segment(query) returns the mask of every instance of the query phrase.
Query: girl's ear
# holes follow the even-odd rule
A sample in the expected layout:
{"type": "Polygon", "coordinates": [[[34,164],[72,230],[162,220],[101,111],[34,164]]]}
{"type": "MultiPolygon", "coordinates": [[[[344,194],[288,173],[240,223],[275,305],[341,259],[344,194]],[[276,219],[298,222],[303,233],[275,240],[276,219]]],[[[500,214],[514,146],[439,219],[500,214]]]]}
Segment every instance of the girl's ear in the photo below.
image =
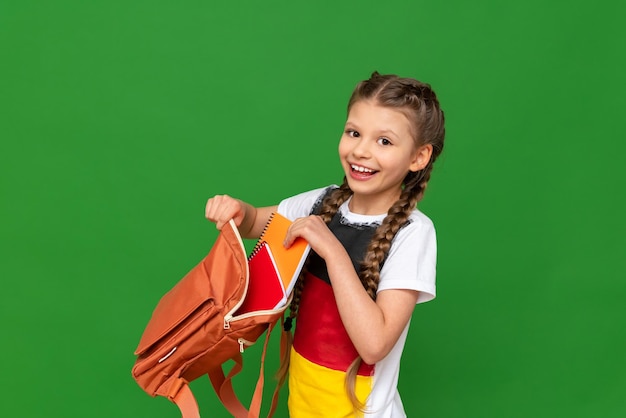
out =
{"type": "Polygon", "coordinates": [[[409,168],[410,171],[415,172],[419,171],[425,168],[428,164],[431,158],[433,148],[431,144],[425,144],[418,148],[415,152],[414,157],[409,168]]]}

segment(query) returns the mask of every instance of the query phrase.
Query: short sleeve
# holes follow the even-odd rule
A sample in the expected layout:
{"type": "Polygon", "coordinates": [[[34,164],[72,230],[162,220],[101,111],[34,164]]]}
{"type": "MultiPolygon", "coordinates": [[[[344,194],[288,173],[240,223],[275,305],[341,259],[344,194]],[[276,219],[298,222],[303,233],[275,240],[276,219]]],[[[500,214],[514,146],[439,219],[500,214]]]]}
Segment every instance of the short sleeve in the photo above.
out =
{"type": "MultiPolygon", "coordinates": [[[[301,193],[283,200],[279,203],[277,211],[279,213],[292,221],[298,218],[307,216],[311,214],[311,210],[318,200],[322,198],[327,187],[301,193]]],[[[333,188],[337,186],[329,186],[333,188]]]]}
{"type": "Polygon", "coordinates": [[[435,229],[431,220],[421,212],[415,210],[410,219],[410,223],[400,230],[392,242],[390,251],[381,271],[381,278],[377,292],[389,289],[408,289],[420,291],[417,303],[428,302],[436,297],[436,264],[437,250],[435,229]]]}

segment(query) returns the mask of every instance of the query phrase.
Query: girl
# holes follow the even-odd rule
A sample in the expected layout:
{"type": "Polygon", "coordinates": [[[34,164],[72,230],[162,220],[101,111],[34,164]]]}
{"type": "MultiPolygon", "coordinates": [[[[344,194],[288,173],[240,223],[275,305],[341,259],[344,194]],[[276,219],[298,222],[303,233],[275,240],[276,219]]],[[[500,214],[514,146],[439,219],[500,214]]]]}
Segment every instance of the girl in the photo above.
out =
{"type": "Polygon", "coordinates": [[[284,242],[287,247],[298,237],[304,238],[312,248],[311,255],[294,291],[287,327],[291,328],[291,318],[297,318],[289,365],[289,409],[291,417],[404,417],[405,413],[397,389],[399,365],[412,313],[416,304],[435,298],[436,239],[433,223],[415,207],[423,194],[435,160],[444,148],[444,116],[435,94],[428,85],[412,79],[374,73],[370,78],[357,85],[348,103],[348,115],[344,132],[339,142],[339,156],[345,175],[342,185],[313,190],[284,200],[277,206],[257,208],[225,194],[208,199],[205,216],[219,228],[233,218],[243,237],[258,239],[271,213],[277,211],[293,221],[284,242]]]}

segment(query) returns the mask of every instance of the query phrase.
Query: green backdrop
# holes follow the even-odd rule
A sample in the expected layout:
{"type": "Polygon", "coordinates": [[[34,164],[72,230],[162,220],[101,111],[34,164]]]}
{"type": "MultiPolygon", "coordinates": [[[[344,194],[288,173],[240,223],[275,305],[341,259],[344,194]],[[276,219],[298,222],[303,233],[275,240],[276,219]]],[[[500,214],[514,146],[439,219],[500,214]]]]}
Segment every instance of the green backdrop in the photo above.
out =
{"type": "MultiPolygon", "coordinates": [[[[625,310],[626,247],[624,213],[626,83],[624,7],[619,1],[432,2],[418,1],[355,2],[69,1],[0,1],[1,330],[2,416],[39,417],[177,417],[179,412],[167,400],[150,398],[130,378],[134,350],[157,299],[208,251],[217,230],[202,217],[206,198],[224,192],[263,206],[299,192],[342,180],[335,149],[344,123],[346,101],[355,83],[375,70],[415,77],[433,84],[447,116],[447,145],[420,208],[433,219],[438,231],[438,299],[416,308],[404,356],[400,387],[408,416],[437,418],[626,417],[625,310]]],[[[259,345],[246,351],[247,368],[235,385],[246,402],[256,379],[259,345]]],[[[205,417],[226,416],[207,381],[193,383],[205,417]]],[[[286,416],[286,393],[277,416],[286,416]]],[[[277,364],[271,355],[268,378],[277,364]]]]}

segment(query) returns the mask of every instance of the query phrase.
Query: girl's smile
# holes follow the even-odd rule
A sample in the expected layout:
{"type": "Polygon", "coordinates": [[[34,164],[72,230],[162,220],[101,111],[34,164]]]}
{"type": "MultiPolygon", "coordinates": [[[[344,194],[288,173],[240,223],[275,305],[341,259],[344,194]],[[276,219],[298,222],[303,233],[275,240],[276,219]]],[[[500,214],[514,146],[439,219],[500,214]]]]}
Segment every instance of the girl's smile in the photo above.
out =
{"type": "Polygon", "coordinates": [[[398,109],[382,106],[372,101],[360,101],[353,104],[349,113],[344,133],[339,144],[339,155],[349,185],[354,194],[350,205],[352,211],[362,214],[382,214],[387,212],[389,208],[400,196],[402,183],[409,171],[419,171],[429,161],[425,156],[423,147],[417,148],[409,121],[403,112],[398,109]]]}
{"type": "Polygon", "coordinates": [[[350,167],[351,167],[351,171],[350,173],[352,177],[356,180],[362,180],[369,179],[369,178],[377,173],[377,171],[372,169],[361,166],[355,164],[351,164],[350,167]]]}

